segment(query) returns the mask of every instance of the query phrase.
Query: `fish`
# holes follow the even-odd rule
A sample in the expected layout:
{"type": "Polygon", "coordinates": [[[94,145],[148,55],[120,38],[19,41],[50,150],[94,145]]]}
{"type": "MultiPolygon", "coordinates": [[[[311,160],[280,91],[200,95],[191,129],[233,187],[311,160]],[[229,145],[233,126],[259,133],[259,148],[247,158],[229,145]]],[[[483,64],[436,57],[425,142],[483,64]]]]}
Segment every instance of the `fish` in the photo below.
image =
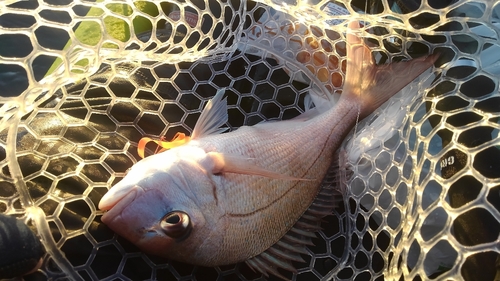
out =
{"type": "Polygon", "coordinates": [[[253,270],[282,277],[277,268],[294,271],[291,261],[300,261],[310,234],[316,230],[315,223],[328,214],[323,211],[328,204],[317,203],[318,198],[328,201],[329,194],[323,192],[322,181],[335,161],[335,155],[343,140],[359,120],[367,116],[433,64],[438,56],[433,55],[385,65],[376,65],[369,49],[356,34],[360,24],[351,21],[346,37],[347,55],[345,83],[339,100],[328,110],[321,112],[313,108],[290,120],[264,122],[251,126],[243,126],[227,133],[223,125],[228,121],[227,106],[224,89],[219,90],[211,100],[207,102],[190,136],[162,152],[146,157],[134,164],[122,180],[110,188],[99,203],[98,208],[105,211],[100,220],[116,233],[134,244],[145,253],[200,266],[221,266],[245,261],[253,270]]]}

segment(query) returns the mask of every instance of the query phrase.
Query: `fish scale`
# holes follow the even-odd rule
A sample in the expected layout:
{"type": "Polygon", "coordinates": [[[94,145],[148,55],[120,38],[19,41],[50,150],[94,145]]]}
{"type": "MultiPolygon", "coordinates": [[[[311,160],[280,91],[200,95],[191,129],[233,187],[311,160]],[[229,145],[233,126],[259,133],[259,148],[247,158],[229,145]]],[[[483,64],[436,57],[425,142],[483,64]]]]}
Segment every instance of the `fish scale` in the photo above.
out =
{"type": "Polygon", "coordinates": [[[286,275],[293,280],[363,279],[410,280],[415,278],[493,280],[497,270],[499,251],[492,243],[498,236],[500,224],[497,214],[500,171],[498,130],[499,100],[498,84],[500,44],[499,35],[499,2],[474,0],[416,1],[222,1],[208,0],[135,2],[123,10],[123,1],[72,1],[0,1],[3,42],[1,50],[3,102],[1,151],[2,181],[0,211],[26,221],[35,217],[35,227],[48,251],[45,264],[37,274],[50,279],[149,279],[167,280],[266,279],[243,264],[208,268],[160,259],[141,253],[109,230],[100,220],[103,213],[94,209],[109,187],[118,182],[138,159],[133,150],[140,137],[171,137],[178,131],[190,133],[205,101],[220,87],[227,87],[231,129],[269,119],[286,119],[302,112],[304,95],[316,86],[316,94],[328,96],[327,90],[340,90],[345,81],[345,24],[348,19],[361,19],[382,63],[421,55],[438,50],[444,52],[437,69],[411,84],[406,93],[418,93],[415,97],[404,93],[376,113],[366,127],[357,129],[344,143],[347,148],[357,147],[347,155],[354,172],[346,178],[350,189],[344,194],[347,211],[341,206],[325,219],[317,238],[304,257],[309,263],[293,264],[300,272],[286,275]],[[176,6],[204,17],[202,23],[193,29],[182,16],[164,27],[163,22],[176,6]],[[107,44],[90,44],[85,30],[90,25],[100,32],[93,37],[107,44]],[[54,165],[76,168],[75,173],[52,174],[54,165]],[[52,63],[51,58],[60,57],[58,71],[46,72],[52,63]],[[340,17],[332,6],[349,8],[340,17]],[[121,24],[110,27],[107,20],[115,17],[121,24]],[[130,32],[120,39],[115,36],[119,30],[130,32]],[[222,24],[222,29],[213,29],[213,23],[222,24]],[[356,223],[356,228],[344,228],[349,223],[356,223]],[[213,61],[212,53],[224,56],[213,61]],[[145,32],[142,23],[152,23],[145,32]],[[165,15],[159,22],[156,11],[165,15]],[[101,11],[86,15],[88,9],[101,11]],[[421,235],[441,239],[422,239],[421,235]],[[428,227],[428,221],[440,231],[428,227]]]}
{"type": "MultiPolygon", "coordinates": [[[[343,138],[343,133],[332,135],[333,141],[325,135],[324,130],[318,129],[318,142],[313,142],[307,128],[321,128],[323,122],[331,118],[326,115],[323,119],[306,121],[292,122],[281,122],[286,125],[276,129],[275,123],[263,124],[259,127],[259,133],[268,136],[259,140],[244,137],[251,134],[251,127],[238,129],[230,138],[223,135],[210,136],[200,141],[206,150],[210,149],[235,154],[247,155],[251,158],[264,154],[268,157],[259,162],[259,166],[279,173],[312,180],[290,181],[257,177],[249,175],[229,174],[219,178],[218,191],[223,188],[218,197],[223,204],[221,208],[226,216],[228,227],[225,231],[225,245],[230,245],[229,257],[225,250],[212,254],[219,259],[218,263],[228,260],[240,260],[257,255],[277,242],[292,226],[310,205],[319,191],[321,181],[332,160],[333,154],[343,138]],[[290,140],[281,144],[282,150],[276,148],[281,139],[290,140]],[[247,218],[248,222],[242,225],[237,222],[243,218],[247,218]],[[248,139],[242,146],[241,139],[248,139]],[[329,144],[324,148],[325,138],[329,144]],[[273,130],[276,134],[266,134],[273,130]],[[296,135],[295,130],[303,133],[296,135]],[[248,153],[253,150],[254,156],[248,153]],[[245,198],[243,205],[241,198],[245,198]],[[287,210],[280,212],[275,210],[287,210]]],[[[350,113],[350,121],[343,119],[334,121],[330,126],[335,127],[338,122],[354,123],[357,113],[346,105],[344,109],[350,113]]],[[[350,125],[344,127],[350,130],[350,125]]],[[[317,130],[311,129],[313,134],[317,130]]]]}
{"type": "MultiPolygon", "coordinates": [[[[346,83],[342,95],[336,106],[323,112],[312,109],[297,118],[280,122],[265,122],[250,127],[244,126],[235,131],[222,134],[220,127],[227,122],[227,102],[223,98],[224,90],[220,90],[206,105],[195,127],[190,141],[185,144],[146,158],[136,163],[122,181],[112,187],[99,204],[99,209],[108,210],[101,219],[113,230],[135,244],[145,252],[202,266],[215,266],[244,261],[259,272],[281,276],[276,267],[288,269],[290,261],[284,256],[300,252],[299,248],[311,243],[310,236],[304,233],[317,229],[319,220],[330,213],[335,204],[323,198],[331,196],[321,183],[332,163],[333,155],[346,135],[355,125],[358,119],[368,115],[434,63],[437,55],[389,65],[375,66],[369,50],[356,35],[347,34],[348,49],[346,83]],[[315,218],[313,222],[301,221],[308,225],[302,230],[300,221],[302,215],[315,218]],[[280,240],[289,245],[289,249],[281,250],[277,244],[280,240]],[[322,192],[319,200],[312,204],[317,195],[322,192]]],[[[351,23],[350,28],[357,28],[357,23],[351,23]]]]}

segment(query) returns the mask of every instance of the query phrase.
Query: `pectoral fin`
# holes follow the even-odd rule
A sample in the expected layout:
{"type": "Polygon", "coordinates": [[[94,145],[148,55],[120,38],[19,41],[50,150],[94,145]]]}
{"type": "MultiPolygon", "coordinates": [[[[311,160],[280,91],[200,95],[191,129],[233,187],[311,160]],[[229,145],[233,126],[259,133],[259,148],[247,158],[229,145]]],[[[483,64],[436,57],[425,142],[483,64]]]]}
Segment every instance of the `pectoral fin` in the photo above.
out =
{"type": "Polygon", "coordinates": [[[212,172],[215,174],[224,173],[231,173],[251,175],[256,175],[270,178],[274,179],[293,180],[312,180],[310,179],[298,178],[270,171],[264,168],[260,167],[253,163],[252,159],[237,155],[229,155],[216,152],[210,152],[207,154],[213,164],[213,168],[212,172]]]}

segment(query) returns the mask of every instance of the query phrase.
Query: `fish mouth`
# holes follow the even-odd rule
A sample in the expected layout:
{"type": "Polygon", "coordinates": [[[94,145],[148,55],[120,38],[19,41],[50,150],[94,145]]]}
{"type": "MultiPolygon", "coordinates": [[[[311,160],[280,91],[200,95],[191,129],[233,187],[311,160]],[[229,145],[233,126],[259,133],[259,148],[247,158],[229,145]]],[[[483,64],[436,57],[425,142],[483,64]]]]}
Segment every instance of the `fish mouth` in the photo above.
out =
{"type": "Polygon", "coordinates": [[[109,210],[101,217],[101,221],[106,224],[110,223],[117,217],[121,214],[123,210],[133,202],[137,197],[142,188],[138,187],[139,186],[135,186],[131,189],[120,198],[114,200],[112,205],[106,205],[103,209],[99,203],[101,209],[109,210]]]}
{"type": "Polygon", "coordinates": [[[97,207],[101,210],[106,211],[111,209],[116,205],[124,198],[135,189],[143,189],[139,186],[135,185],[123,185],[121,182],[111,188],[101,199],[97,207]]]}

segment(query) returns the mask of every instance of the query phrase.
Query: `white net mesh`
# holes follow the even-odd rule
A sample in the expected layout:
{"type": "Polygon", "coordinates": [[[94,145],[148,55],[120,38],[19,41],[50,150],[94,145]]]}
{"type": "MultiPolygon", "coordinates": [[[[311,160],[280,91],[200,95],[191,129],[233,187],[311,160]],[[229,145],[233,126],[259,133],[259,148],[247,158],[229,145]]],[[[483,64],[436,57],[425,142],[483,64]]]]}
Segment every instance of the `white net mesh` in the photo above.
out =
{"type": "Polygon", "coordinates": [[[97,203],[109,187],[121,179],[129,167],[138,160],[137,141],[144,136],[172,138],[176,132],[190,133],[205,102],[220,88],[227,87],[230,128],[255,124],[263,120],[292,118],[304,110],[304,95],[311,93],[327,99],[336,99],[342,87],[345,67],[345,32],[347,20],[360,19],[365,28],[359,34],[367,39],[377,61],[383,63],[440,52],[439,67],[428,72],[358,126],[345,142],[347,165],[351,170],[344,205],[328,216],[303,263],[296,263],[298,273],[285,275],[294,280],[330,279],[357,280],[420,280],[430,278],[444,280],[495,280],[500,262],[498,245],[500,228],[500,168],[499,133],[500,101],[498,83],[500,54],[499,27],[500,3],[496,1],[330,1],[268,1],[254,2],[198,0],[186,1],[113,1],[30,0],[0,2],[0,31],[1,147],[0,211],[31,221],[47,250],[44,266],[38,274],[40,278],[87,280],[107,279],[212,280],[251,280],[263,278],[243,264],[213,268],[197,267],[144,255],[128,242],[116,236],[101,223],[97,203]]]}

